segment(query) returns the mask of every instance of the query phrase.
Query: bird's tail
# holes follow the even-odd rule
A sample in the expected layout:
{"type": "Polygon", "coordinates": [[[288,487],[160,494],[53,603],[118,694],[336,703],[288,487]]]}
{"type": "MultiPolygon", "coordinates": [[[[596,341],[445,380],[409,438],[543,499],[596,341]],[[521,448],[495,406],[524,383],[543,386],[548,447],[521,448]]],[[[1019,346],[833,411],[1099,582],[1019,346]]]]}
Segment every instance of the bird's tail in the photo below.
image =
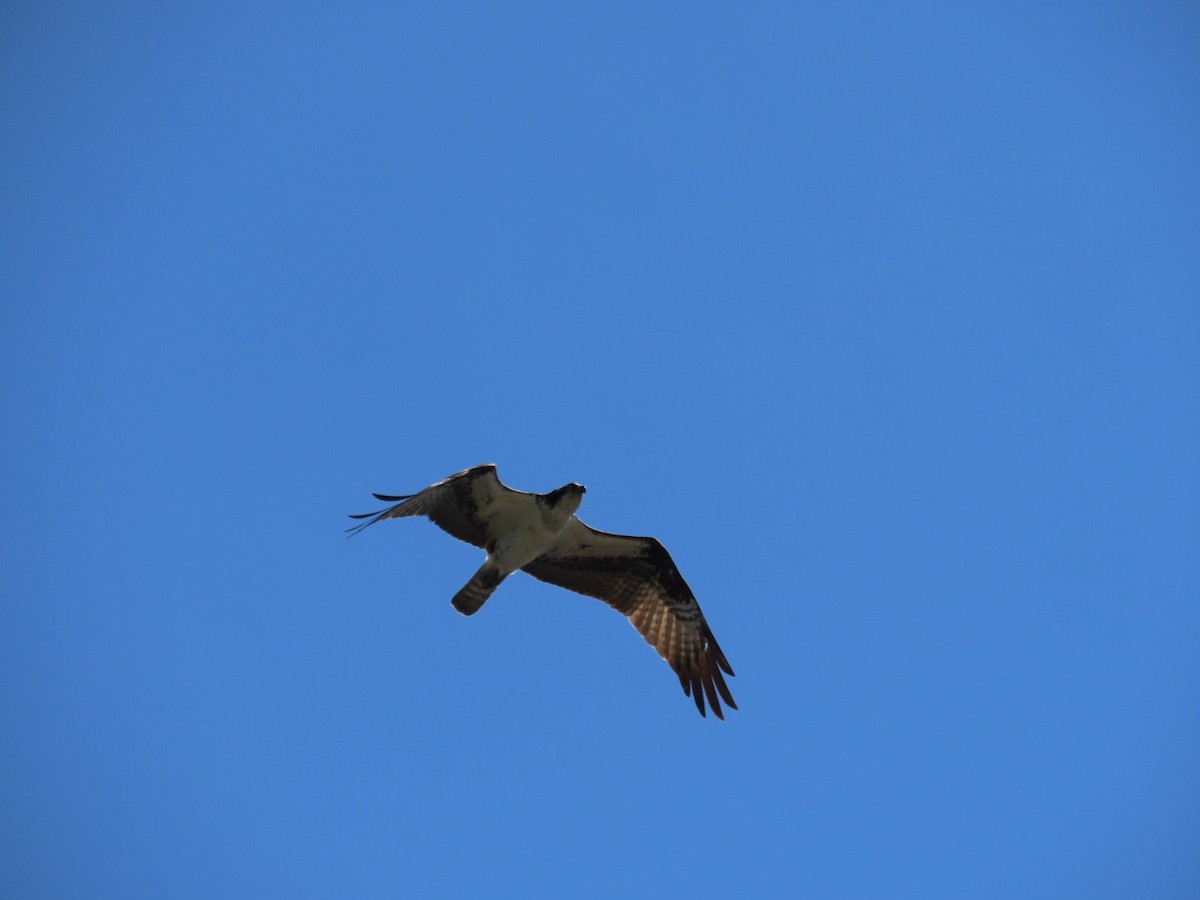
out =
{"type": "Polygon", "coordinates": [[[485,563],[475,574],[472,578],[452,599],[452,604],[457,611],[468,616],[477,612],[507,575],[496,568],[490,563],[485,563]]]}

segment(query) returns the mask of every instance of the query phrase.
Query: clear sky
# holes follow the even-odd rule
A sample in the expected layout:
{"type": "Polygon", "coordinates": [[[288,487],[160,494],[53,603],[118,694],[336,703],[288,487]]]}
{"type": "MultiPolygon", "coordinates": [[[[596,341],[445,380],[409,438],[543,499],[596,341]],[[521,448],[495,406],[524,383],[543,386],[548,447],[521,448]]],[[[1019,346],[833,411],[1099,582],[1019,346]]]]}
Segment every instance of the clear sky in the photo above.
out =
{"type": "Polygon", "coordinates": [[[3,399],[3,564],[0,580],[0,894],[16,898],[193,898],[462,896],[937,898],[1200,897],[1200,15],[1194,2],[639,3],[206,3],[7,3],[0,15],[0,335],[3,399]],[[378,508],[369,492],[405,493],[484,461],[520,490],[586,484],[581,519],[604,530],[660,537],[691,585],[734,668],[739,713],[701,720],[664,662],[607,607],[517,574],[470,620],[448,606],[482,558],[423,520],[384,522],[346,540],[347,514],[378,508]]]}

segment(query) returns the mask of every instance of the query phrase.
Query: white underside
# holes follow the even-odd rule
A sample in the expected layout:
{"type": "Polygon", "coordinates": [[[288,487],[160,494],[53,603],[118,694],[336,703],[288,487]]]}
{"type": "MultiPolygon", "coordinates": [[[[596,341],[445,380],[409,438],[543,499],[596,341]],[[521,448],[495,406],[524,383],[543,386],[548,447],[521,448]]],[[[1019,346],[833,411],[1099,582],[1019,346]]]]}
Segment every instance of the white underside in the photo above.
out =
{"type": "Polygon", "coordinates": [[[500,535],[493,550],[486,561],[507,576],[543,554],[556,540],[560,532],[574,516],[574,508],[579,506],[566,501],[547,513],[532,495],[505,495],[497,498],[485,508],[480,509],[479,514],[488,524],[488,533],[500,535]]]}

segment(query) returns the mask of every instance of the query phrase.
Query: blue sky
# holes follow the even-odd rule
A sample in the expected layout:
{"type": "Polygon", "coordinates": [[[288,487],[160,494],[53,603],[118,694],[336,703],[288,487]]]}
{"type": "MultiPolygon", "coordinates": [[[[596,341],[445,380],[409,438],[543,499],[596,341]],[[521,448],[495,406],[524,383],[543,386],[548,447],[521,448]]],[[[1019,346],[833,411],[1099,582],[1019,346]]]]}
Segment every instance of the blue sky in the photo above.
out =
{"type": "Polygon", "coordinates": [[[13,897],[773,896],[919,898],[1200,896],[1200,454],[1200,18],[1193,3],[922,3],[908,4],[8,4],[0,17],[4,568],[0,572],[0,884],[13,897]],[[448,606],[481,557],[424,521],[384,522],[347,541],[345,514],[376,508],[369,492],[403,493],[487,460],[520,490],[587,484],[581,518],[599,529],[660,537],[693,587],[734,669],[739,713],[702,721],[665,664],[604,605],[516,575],[470,620],[448,606]]]}

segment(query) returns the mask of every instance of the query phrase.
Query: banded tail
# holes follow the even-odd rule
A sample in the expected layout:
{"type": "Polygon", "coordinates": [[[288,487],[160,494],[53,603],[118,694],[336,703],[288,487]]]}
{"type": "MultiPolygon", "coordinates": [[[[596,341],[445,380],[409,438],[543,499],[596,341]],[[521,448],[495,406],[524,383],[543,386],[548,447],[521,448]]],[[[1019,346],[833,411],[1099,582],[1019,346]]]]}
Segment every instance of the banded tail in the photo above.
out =
{"type": "Polygon", "coordinates": [[[478,611],[502,581],[507,577],[489,563],[485,563],[475,574],[472,578],[452,599],[452,605],[460,613],[467,616],[471,615],[478,611]]]}

